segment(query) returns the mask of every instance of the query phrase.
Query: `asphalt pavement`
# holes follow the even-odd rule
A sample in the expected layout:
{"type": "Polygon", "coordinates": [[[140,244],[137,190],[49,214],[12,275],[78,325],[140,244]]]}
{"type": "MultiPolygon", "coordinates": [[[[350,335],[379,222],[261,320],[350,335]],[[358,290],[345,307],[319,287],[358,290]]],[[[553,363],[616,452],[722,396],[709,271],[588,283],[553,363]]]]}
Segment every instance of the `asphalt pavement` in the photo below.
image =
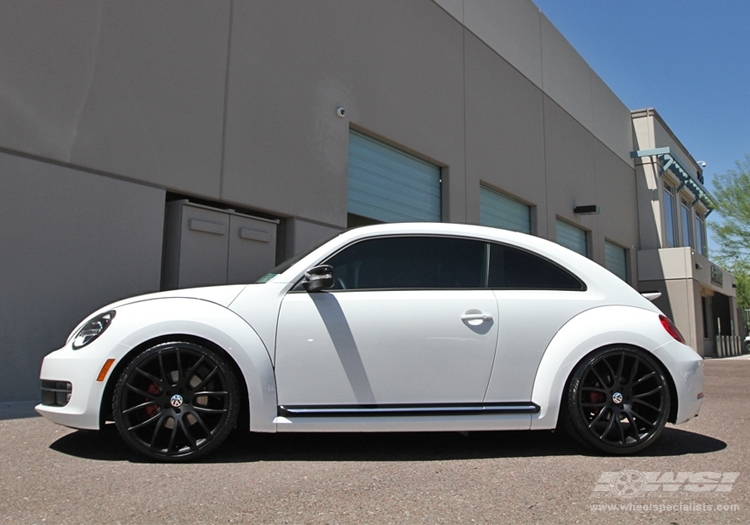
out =
{"type": "Polygon", "coordinates": [[[89,432],[66,429],[38,417],[30,417],[30,404],[0,404],[0,524],[128,524],[260,523],[326,524],[579,523],[750,524],[750,357],[706,360],[706,399],[699,417],[684,425],[667,427],[659,442],[639,456],[625,458],[598,456],[552,432],[359,434],[256,435],[238,431],[214,454],[195,464],[156,464],[143,461],[122,443],[115,431],[89,432]]]}

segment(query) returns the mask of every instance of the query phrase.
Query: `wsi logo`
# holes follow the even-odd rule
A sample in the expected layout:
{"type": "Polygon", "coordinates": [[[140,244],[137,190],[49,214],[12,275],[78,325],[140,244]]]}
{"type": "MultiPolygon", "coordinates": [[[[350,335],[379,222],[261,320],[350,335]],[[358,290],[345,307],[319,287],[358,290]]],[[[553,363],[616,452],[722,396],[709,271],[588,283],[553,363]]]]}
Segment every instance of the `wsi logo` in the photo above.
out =
{"type": "Polygon", "coordinates": [[[645,493],[656,492],[666,492],[671,493],[683,491],[688,492],[731,492],[735,481],[739,476],[740,472],[644,472],[628,470],[617,472],[603,472],[593,490],[592,497],[607,492],[615,496],[629,498],[645,493]]]}

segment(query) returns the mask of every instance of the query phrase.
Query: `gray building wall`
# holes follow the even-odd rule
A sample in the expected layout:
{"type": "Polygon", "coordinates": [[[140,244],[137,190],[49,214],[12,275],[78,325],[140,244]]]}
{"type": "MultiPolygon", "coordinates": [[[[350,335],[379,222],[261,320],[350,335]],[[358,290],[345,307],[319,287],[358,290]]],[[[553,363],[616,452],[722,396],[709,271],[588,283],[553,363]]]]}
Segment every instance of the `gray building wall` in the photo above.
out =
{"type": "Polygon", "coordinates": [[[43,355],[65,343],[66,335],[92,310],[118,299],[159,289],[164,209],[164,190],[131,183],[6,153],[0,154],[0,289],[0,350],[4,364],[0,369],[0,395],[4,401],[35,399],[39,394],[39,369],[43,355]]]}
{"type": "MultiPolygon", "coordinates": [[[[43,355],[63,344],[69,331],[93,309],[121,297],[160,289],[165,200],[173,194],[280,220],[278,258],[289,256],[347,226],[347,158],[349,129],[357,129],[442,167],[443,221],[478,223],[479,188],[482,183],[532,205],[534,233],[554,240],[556,219],[563,218],[589,231],[592,259],[604,264],[604,239],[629,248],[639,246],[630,113],[531,1],[433,0],[360,2],[329,0],[319,2],[166,0],[156,3],[94,0],[64,3],[32,0],[0,3],[0,179],[2,283],[0,322],[5,366],[0,370],[0,400],[34,399],[38,394],[38,371],[43,355]],[[599,204],[601,215],[576,216],[574,205],[599,204]],[[346,109],[345,119],[335,116],[338,106],[346,109]]],[[[636,265],[631,263],[630,283],[637,282],[636,265]]]]}

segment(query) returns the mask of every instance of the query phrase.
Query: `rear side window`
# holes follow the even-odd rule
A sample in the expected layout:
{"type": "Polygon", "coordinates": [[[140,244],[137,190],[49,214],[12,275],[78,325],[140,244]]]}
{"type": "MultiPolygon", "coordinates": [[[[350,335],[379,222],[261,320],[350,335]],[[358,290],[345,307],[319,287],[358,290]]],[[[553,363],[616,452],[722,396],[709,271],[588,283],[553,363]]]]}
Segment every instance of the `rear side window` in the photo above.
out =
{"type": "Polygon", "coordinates": [[[576,277],[566,270],[554,263],[529,252],[506,246],[491,244],[490,249],[490,259],[488,283],[490,288],[502,289],[565,290],[582,291],[586,289],[584,284],[576,277]]]}
{"type": "Polygon", "coordinates": [[[325,262],[333,267],[335,280],[334,289],[432,289],[485,288],[486,260],[485,251],[486,243],[469,239],[423,236],[390,237],[365,240],[349,246],[325,262]]]}

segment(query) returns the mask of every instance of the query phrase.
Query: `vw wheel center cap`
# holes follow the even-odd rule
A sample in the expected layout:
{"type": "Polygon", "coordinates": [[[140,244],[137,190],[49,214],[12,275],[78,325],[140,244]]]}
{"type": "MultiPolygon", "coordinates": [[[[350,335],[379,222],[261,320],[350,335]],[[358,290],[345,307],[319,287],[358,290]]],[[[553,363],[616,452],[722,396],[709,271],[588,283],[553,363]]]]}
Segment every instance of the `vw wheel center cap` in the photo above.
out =
{"type": "Polygon", "coordinates": [[[623,402],[623,396],[620,392],[616,392],[612,395],[612,399],[614,403],[619,405],[620,404],[623,402]]]}
{"type": "Polygon", "coordinates": [[[170,404],[175,408],[179,408],[183,403],[183,398],[180,394],[176,394],[172,396],[170,400],[170,404]]]}

